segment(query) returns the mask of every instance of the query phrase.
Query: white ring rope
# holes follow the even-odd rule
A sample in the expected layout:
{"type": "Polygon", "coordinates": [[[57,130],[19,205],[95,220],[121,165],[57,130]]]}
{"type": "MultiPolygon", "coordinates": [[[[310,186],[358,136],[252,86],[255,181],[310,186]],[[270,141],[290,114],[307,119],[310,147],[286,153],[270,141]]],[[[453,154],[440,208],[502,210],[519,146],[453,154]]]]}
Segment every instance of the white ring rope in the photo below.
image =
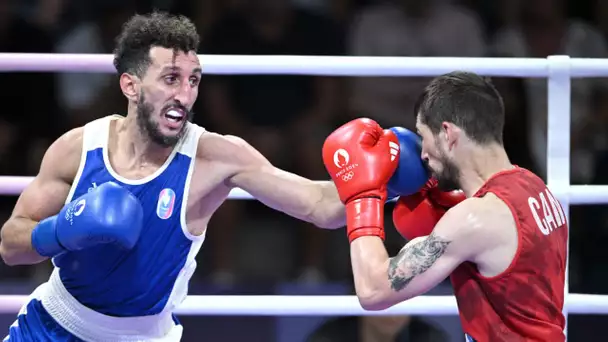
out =
{"type": "MultiPolygon", "coordinates": [[[[608,186],[575,185],[566,191],[561,191],[558,189],[554,189],[554,192],[557,197],[564,197],[569,198],[570,204],[583,204],[608,203],[608,186]]],[[[19,176],[0,176],[0,195],[19,195],[23,190],[33,179],[33,177],[19,176]]],[[[238,188],[231,191],[229,195],[229,199],[248,200],[254,199],[250,194],[243,190],[238,188]]]]}
{"type": "MultiPolygon", "coordinates": [[[[484,58],[455,58],[377,57],[329,56],[283,56],[251,55],[200,55],[200,60],[203,67],[203,73],[216,74],[289,74],[312,75],[361,76],[371,75],[376,76],[429,76],[429,71],[437,75],[459,69],[465,69],[489,75],[500,75],[506,72],[513,76],[544,77],[548,76],[547,59],[484,58]]],[[[1,53],[0,58],[0,71],[24,71],[67,72],[72,71],[110,73],[115,72],[112,62],[112,55],[106,54],[41,54],[1,53]]]]}
{"type": "MultiPolygon", "coordinates": [[[[260,315],[273,316],[312,316],[373,315],[394,315],[401,314],[430,316],[453,315],[458,314],[455,296],[422,296],[414,298],[383,311],[367,311],[362,308],[355,296],[291,296],[275,295],[253,296],[228,296],[188,296],[175,313],[182,315],[245,315],[256,316],[260,315]]],[[[608,296],[580,294],[570,294],[566,300],[569,313],[578,314],[608,314],[608,296]]],[[[0,314],[7,313],[17,313],[22,306],[29,300],[29,296],[0,295],[0,314]]]]}
{"type": "MultiPolygon", "coordinates": [[[[550,61],[545,58],[476,58],[454,57],[369,57],[347,56],[296,56],[274,55],[199,55],[203,68],[203,73],[210,74],[281,74],[355,76],[434,76],[456,70],[466,70],[489,76],[532,77],[548,77],[550,61]]],[[[115,73],[112,63],[112,54],[45,54],[23,53],[0,53],[0,72],[21,71],[115,73]]],[[[608,76],[608,59],[570,58],[570,73],[572,77],[608,76]]]]}

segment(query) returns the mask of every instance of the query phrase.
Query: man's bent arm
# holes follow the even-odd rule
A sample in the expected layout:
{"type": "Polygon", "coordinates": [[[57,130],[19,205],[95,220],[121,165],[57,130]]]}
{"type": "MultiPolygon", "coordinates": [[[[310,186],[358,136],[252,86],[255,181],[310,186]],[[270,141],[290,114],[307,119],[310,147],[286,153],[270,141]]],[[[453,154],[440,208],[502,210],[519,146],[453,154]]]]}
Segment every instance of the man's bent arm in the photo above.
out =
{"type": "Polygon", "coordinates": [[[344,206],[341,202],[333,182],[329,181],[313,181],[274,167],[268,160],[252,147],[238,138],[231,137],[234,153],[232,163],[238,165],[235,172],[227,181],[230,186],[241,188],[266,205],[294,217],[314,224],[323,228],[338,228],[344,226],[346,220],[344,206]]]}
{"type": "Polygon", "coordinates": [[[7,265],[35,264],[45,260],[47,258],[39,255],[33,248],[31,238],[33,230],[41,220],[56,214],[60,211],[70,190],[71,182],[77,171],[80,157],[82,135],[81,130],[77,129],[67,133],[52,144],[47,151],[44,157],[38,174],[34,179],[24,190],[18,200],[11,216],[3,226],[0,232],[0,255],[7,265]]]}
{"type": "Polygon", "coordinates": [[[356,292],[362,307],[368,310],[383,310],[408,299],[423,294],[436,286],[449,276],[454,269],[463,262],[472,258],[478,251],[480,244],[475,244],[475,234],[476,227],[470,227],[467,216],[474,201],[467,200],[446,213],[429,236],[421,237],[412,240],[394,257],[390,258],[381,239],[373,236],[360,237],[351,243],[351,261],[353,270],[356,292]]]}

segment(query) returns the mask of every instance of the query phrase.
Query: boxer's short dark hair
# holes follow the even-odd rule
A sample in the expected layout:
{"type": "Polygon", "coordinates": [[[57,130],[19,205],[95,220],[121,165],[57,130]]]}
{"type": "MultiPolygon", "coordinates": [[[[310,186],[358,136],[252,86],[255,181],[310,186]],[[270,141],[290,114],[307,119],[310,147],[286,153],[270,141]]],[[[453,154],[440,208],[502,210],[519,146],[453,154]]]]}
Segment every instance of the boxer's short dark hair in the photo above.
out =
{"type": "Polygon", "coordinates": [[[443,122],[450,122],[461,128],[472,140],[480,144],[495,143],[503,144],[504,114],[504,104],[501,96],[489,79],[471,72],[455,71],[435,78],[427,85],[417,101],[415,108],[415,115],[419,115],[421,123],[427,125],[433,134],[439,134],[443,122]]]}
{"type": "Polygon", "coordinates": [[[164,12],[154,12],[146,15],[136,15],[124,24],[121,32],[116,39],[116,47],[114,51],[114,66],[119,74],[129,73],[142,78],[151,62],[149,52],[152,47],[160,47],[188,53],[192,51],[197,52],[200,38],[193,22],[185,16],[171,14],[164,12]]]}

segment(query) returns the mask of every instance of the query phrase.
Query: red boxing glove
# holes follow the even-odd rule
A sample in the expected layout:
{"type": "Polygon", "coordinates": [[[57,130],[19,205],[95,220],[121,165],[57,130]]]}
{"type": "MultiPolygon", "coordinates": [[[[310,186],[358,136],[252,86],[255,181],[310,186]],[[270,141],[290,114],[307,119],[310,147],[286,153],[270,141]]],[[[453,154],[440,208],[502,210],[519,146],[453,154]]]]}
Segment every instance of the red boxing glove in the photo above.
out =
{"type": "Polygon", "coordinates": [[[417,194],[399,198],[393,211],[393,222],[396,228],[405,239],[411,240],[417,237],[429,235],[443,215],[452,207],[466,199],[466,197],[463,192],[458,190],[446,192],[439,190],[436,179],[431,179],[427,183],[417,194]]]}
{"type": "Polygon", "coordinates": [[[420,191],[422,195],[429,198],[438,206],[444,209],[443,214],[449,209],[455,206],[467,198],[461,190],[445,191],[440,190],[438,186],[438,182],[435,178],[431,178],[420,191]]]}
{"type": "Polygon", "coordinates": [[[399,146],[397,138],[392,131],[382,129],[374,120],[362,118],[351,121],[334,131],[326,140],[323,146],[322,153],[325,166],[332,178],[338,191],[341,201],[346,205],[347,227],[347,233],[350,242],[361,236],[378,236],[384,240],[384,205],[387,195],[386,185],[396,168],[399,160],[399,146]]]}

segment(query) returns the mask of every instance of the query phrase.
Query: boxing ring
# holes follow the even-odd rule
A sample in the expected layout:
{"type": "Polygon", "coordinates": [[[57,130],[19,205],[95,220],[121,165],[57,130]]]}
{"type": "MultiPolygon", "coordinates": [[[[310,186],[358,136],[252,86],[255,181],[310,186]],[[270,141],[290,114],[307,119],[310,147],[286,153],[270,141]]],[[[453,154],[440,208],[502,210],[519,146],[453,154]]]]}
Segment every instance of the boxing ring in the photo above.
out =
{"type": "MultiPolygon", "coordinates": [[[[466,70],[489,76],[546,78],[548,83],[548,112],[547,179],[549,187],[564,206],[565,214],[569,218],[569,205],[574,204],[595,204],[608,203],[608,186],[574,186],[570,184],[570,99],[572,78],[608,76],[608,60],[571,58],[567,56],[550,56],[546,58],[521,59],[517,58],[436,58],[392,57],[242,56],[200,55],[204,74],[260,74],[350,76],[423,76],[430,77],[457,70],[466,70]]],[[[419,315],[453,315],[458,313],[454,296],[421,296],[379,312],[363,311],[355,296],[189,296],[176,312],[182,315],[260,315],[284,316],[288,315],[309,316],[414,314],[419,315]]],[[[72,72],[113,73],[112,55],[61,54],[0,54],[0,72],[72,72]]],[[[567,283],[565,287],[566,301],[564,314],[608,314],[608,296],[569,293],[569,288],[567,283]]],[[[0,194],[17,196],[32,179],[28,177],[0,176],[0,194]]],[[[0,295],[0,313],[16,313],[26,300],[27,296],[0,295]]],[[[228,198],[235,200],[248,200],[253,198],[247,193],[236,188],[228,198]]]]}

